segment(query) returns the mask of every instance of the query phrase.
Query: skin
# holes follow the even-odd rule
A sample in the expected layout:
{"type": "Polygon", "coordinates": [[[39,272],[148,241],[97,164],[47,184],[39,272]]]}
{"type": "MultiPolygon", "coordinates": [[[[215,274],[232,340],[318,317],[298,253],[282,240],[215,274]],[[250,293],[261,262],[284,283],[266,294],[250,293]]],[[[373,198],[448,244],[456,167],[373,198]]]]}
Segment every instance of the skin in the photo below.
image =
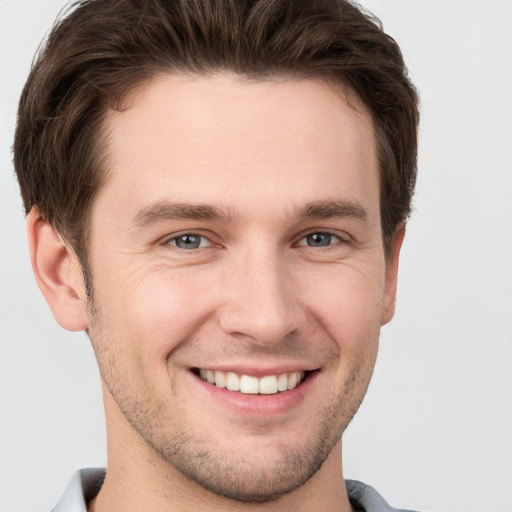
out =
{"type": "Polygon", "coordinates": [[[317,80],[249,82],[237,77],[217,76],[199,78],[162,75],[141,87],[127,99],[127,109],[107,115],[109,175],[92,208],[90,257],[95,300],[88,305],[78,260],[54,230],[33,211],[27,223],[35,275],[58,321],[69,330],[88,329],[102,375],[108,435],[108,475],[99,496],[88,506],[90,511],[266,510],[351,511],[342,481],[341,436],[366,392],[376,358],[380,327],[391,319],[394,309],[399,250],[405,230],[398,229],[389,259],[384,256],[379,208],[379,175],[371,117],[358,100],[317,80]],[[229,370],[259,376],[287,371],[308,371],[308,378],[296,390],[267,397],[228,392],[221,395],[197,376],[194,368],[229,370]],[[196,236],[200,247],[180,249],[178,235],[196,236]]]}

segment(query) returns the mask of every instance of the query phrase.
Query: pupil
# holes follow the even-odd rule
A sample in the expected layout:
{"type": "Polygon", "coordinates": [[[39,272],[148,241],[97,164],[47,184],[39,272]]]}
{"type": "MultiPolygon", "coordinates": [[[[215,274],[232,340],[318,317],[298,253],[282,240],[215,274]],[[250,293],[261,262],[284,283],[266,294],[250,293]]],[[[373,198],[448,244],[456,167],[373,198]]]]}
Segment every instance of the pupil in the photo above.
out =
{"type": "Polygon", "coordinates": [[[200,245],[200,237],[192,235],[183,235],[176,239],[176,244],[179,248],[186,249],[194,249],[199,247],[200,245]]]}
{"type": "Polygon", "coordinates": [[[317,247],[321,247],[328,246],[331,244],[332,235],[324,233],[317,233],[309,235],[308,234],[307,241],[309,246],[317,247]]]}

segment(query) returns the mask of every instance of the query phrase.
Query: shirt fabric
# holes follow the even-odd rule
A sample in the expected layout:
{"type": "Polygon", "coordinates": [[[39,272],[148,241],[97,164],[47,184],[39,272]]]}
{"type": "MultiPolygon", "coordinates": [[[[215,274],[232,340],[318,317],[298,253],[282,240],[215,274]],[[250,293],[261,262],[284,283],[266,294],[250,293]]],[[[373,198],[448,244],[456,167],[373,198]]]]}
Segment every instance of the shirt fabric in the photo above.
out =
{"type": "MultiPolygon", "coordinates": [[[[61,499],[51,512],[87,512],[87,503],[97,495],[104,481],[106,470],[102,468],[88,468],[77,471],[69,482],[61,499]]],[[[370,486],[358,481],[352,480],[346,480],[345,483],[349,499],[355,510],[365,512],[414,512],[409,510],[391,508],[377,491],[370,486]]]]}

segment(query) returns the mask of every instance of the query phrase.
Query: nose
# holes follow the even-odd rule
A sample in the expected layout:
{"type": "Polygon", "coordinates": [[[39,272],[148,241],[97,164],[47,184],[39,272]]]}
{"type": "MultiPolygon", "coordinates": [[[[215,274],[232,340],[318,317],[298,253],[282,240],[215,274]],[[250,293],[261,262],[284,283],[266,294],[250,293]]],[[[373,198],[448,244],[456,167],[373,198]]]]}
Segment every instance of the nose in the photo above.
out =
{"type": "Polygon", "coordinates": [[[224,284],[225,301],[220,313],[220,327],[228,334],[247,339],[253,343],[268,347],[278,344],[288,336],[299,328],[303,314],[298,295],[293,283],[293,279],[282,258],[274,254],[270,255],[262,252],[244,257],[236,267],[232,268],[224,284]]]}

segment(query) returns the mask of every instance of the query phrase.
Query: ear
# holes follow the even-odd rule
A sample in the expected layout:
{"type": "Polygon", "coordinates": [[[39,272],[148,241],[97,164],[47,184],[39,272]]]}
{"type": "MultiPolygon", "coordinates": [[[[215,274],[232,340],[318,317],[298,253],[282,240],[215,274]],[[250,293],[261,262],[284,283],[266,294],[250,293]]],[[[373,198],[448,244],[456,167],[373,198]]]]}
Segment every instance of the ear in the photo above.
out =
{"type": "Polygon", "coordinates": [[[78,331],[87,329],[87,299],[81,266],[74,251],[68,247],[52,225],[43,219],[34,207],[27,217],[26,223],[28,240],[32,267],[38,284],[57,322],[66,329],[72,331],[78,331]]]}
{"type": "Polygon", "coordinates": [[[384,296],[381,320],[381,325],[388,323],[393,317],[395,312],[395,308],[399,262],[400,252],[405,235],[405,225],[400,225],[395,232],[390,249],[390,253],[386,262],[386,270],[385,281],[384,296]]]}

